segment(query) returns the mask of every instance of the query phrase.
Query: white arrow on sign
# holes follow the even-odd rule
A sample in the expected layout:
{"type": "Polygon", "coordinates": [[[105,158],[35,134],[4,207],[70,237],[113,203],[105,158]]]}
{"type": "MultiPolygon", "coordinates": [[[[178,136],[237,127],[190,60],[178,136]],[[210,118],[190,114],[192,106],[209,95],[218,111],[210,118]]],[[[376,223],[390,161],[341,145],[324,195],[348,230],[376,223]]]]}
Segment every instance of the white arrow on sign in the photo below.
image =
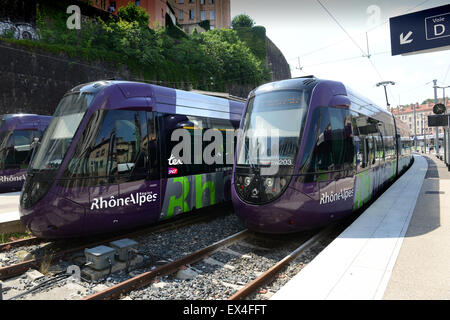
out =
{"type": "Polygon", "coordinates": [[[409,31],[406,36],[406,38],[401,32],[400,39],[400,44],[402,45],[411,43],[413,40],[414,39],[409,39],[409,37],[414,33],[411,31],[409,31]]]}

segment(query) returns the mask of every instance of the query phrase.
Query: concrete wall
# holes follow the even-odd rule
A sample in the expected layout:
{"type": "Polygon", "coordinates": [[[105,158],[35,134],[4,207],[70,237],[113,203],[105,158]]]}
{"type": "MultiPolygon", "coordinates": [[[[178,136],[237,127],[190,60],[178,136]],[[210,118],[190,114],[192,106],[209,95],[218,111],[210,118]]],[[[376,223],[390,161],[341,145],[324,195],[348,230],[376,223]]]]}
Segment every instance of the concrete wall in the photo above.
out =
{"type": "Polygon", "coordinates": [[[17,46],[0,40],[0,114],[21,112],[52,115],[64,93],[79,84],[88,82],[117,77],[128,79],[134,76],[124,68],[116,71],[116,67],[101,63],[89,63],[71,58],[62,54],[58,55],[38,50],[31,51],[23,46],[17,46]]]}
{"type": "Polygon", "coordinates": [[[291,74],[290,67],[285,58],[283,54],[275,44],[267,37],[267,61],[269,68],[272,73],[272,80],[275,81],[287,79],[291,79],[291,74]]]}

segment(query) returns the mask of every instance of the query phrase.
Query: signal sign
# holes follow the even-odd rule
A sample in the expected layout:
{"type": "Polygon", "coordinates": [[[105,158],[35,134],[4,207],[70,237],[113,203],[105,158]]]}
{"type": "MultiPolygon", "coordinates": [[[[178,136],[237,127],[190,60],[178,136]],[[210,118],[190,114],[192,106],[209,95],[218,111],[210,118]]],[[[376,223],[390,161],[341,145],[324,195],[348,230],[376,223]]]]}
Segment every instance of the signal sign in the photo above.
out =
{"type": "Polygon", "coordinates": [[[391,46],[392,55],[407,54],[412,54],[437,51],[450,49],[450,4],[434,8],[390,18],[391,46]]]}
{"type": "Polygon", "coordinates": [[[436,114],[444,114],[446,112],[446,108],[444,104],[438,103],[439,104],[435,104],[433,108],[433,113],[436,114]]]}

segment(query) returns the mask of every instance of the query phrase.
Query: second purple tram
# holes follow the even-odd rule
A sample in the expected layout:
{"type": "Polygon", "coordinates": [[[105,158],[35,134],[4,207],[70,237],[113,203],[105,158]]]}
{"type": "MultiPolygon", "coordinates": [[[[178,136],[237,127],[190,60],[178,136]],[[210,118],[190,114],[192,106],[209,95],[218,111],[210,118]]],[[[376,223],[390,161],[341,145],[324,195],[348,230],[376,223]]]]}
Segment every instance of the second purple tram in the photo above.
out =
{"type": "Polygon", "coordinates": [[[31,157],[33,147],[34,138],[40,138],[42,134],[51,120],[51,116],[46,116],[31,114],[5,114],[0,117],[0,193],[20,191],[25,181],[27,168],[31,157]]]}
{"type": "Polygon", "coordinates": [[[20,213],[22,222],[35,236],[47,238],[72,237],[113,231],[156,222],[192,210],[219,203],[231,199],[231,186],[232,164],[234,150],[229,139],[219,140],[228,133],[233,133],[238,128],[244,106],[243,102],[167,88],[143,83],[116,81],[101,81],[79,86],[68,92],[59,103],[52,120],[28,168],[27,177],[20,199],[20,213]],[[214,163],[206,164],[201,155],[209,152],[214,158],[214,163]],[[214,142],[217,148],[208,149],[210,142],[214,142]],[[180,142],[184,147],[180,152],[180,142]]]}
{"type": "Polygon", "coordinates": [[[346,216],[358,209],[375,196],[382,188],[405,170],[412,161],[411,144],[408,127],[382,108],[354,92],[340,82],[322,80],[312,77],[305,77],[271,83],[260,86],[250,93],[241,124],[241,135],[238,141],[233,175],[232,200],[237,214],[249,229],[266,233],[288,233],[320,227],[346,216]]]}

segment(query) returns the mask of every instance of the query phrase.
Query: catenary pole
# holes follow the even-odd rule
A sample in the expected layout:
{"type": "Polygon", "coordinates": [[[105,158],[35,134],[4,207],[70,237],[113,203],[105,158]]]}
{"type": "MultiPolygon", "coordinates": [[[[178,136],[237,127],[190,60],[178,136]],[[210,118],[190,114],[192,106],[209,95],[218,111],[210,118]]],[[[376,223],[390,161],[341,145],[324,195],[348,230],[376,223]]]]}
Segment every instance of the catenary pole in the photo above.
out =
{"type": "MultiPolygon", "coordinates": [[[[435,147],[436,155],[438,154],[439,142],[439,127],[435,127],[436,133],[435,143],[435,147]]],[[[438,102],[437,93],[437,80],[433,80],[434,96],[434,100],[435,106],[438,102]]]]}

